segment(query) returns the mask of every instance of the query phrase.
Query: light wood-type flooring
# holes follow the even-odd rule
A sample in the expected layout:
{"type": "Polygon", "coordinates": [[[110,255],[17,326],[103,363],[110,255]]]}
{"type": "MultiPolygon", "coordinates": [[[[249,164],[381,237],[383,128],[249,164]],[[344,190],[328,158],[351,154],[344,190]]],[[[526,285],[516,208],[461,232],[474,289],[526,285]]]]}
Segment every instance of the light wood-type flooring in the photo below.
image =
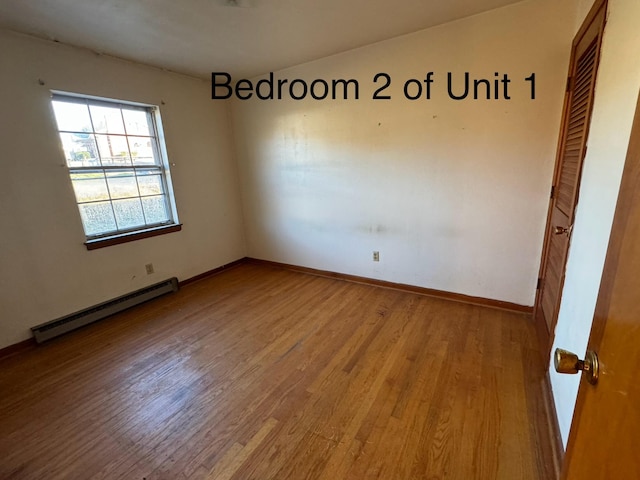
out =
{"type": "Polygon", "coordinates": [[[11,479],[244,480],[365,479],[547,480],[550,476],[550,459],[545,458],[541,380],[543,372],[533,324],[528,316],[260,265],[244,264],[186,286],[179,291],[29,350],[0,360],[0,479],[11,479]]]}

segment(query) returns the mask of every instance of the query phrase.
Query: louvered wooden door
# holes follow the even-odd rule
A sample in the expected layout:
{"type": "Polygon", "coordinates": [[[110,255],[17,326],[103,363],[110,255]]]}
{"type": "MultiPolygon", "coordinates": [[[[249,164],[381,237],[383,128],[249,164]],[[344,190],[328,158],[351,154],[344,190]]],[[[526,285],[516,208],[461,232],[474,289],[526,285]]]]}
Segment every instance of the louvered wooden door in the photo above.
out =
{"type": "Polygon", "coordinates": [[[551,347],[552,336],[557,318],[571,233],[577,201],[583,160],[586,152],[586,142],[591,114],[602,33],[604,27],[606,8],[606,1],[599,0],[594,6],[574,40],[573,44],[565,105],[560,136],[546,232],[535,311],[536,321],[542,324],[550,340],[547,349],[551,347]]]}

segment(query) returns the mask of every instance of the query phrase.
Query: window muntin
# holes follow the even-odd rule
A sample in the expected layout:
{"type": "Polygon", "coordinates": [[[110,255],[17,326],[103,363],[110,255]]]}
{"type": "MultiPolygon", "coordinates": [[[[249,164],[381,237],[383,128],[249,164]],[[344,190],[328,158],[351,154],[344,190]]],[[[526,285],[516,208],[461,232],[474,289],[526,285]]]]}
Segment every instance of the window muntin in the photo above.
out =
{"type": "Polygon", "coordinates": [[[55,93],[52,98],[52,104],[65,157],[85,232],[88,241],[108,237],[116,236],[177,223],[168,173],[168,166],[161,153],[158,125],[156,121],[157,107],[131,104],[55,93]]]}

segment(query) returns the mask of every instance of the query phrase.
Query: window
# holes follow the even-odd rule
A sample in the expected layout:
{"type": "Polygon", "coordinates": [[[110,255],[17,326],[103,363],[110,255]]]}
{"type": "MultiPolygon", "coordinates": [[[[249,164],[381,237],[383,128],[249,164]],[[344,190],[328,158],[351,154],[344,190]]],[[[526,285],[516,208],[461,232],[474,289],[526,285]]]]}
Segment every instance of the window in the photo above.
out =
{"type": "Polygon", "coordinates": [[[87,240],[87,248],[92,249],[173,231],[179,230],[166,158],[160,136],[158,107],[55,93],[51,100],[66,161],[87,240]]]}

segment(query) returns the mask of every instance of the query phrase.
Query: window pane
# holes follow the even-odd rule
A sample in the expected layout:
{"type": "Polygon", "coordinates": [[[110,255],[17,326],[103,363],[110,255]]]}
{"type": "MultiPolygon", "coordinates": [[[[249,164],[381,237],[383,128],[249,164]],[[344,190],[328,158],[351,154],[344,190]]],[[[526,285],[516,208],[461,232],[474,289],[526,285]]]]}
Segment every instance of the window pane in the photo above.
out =
{"type": "Polygon", "coordinates": [[[152,136],[152,128],[150,124],[150,116],[146,111],[122,109],[127,135],[137,135],[152,136]]]}
{"type": "Polygon", "coordinates": [[[127,139],[125,136],[101,135],[99,133],[96,137],[97,144],[99,148],[100,156],[103,165],[108,166],[131,166],[131,160],[129,154],[129,149],[127,139]]]}
{"type": "Polygon", "coordinates": [[[147,223],[148,224],[164,223],[170,220],[169,214],[164,196],[153,196],[151,197],[143,197],[142,202],[147,223]]]}
{"type": "Polygon", "coordinates": [[[101,202],[97,203],[81,204],[79,206],[80,212],[86,235],[89,236],[102,234],[115,231],[117,228],[110,202],[101,202]]]}
{"type": "Polygon", "coordinates": [[[149,137],[145,137],[129,136],[129,145],[132,157],[135,165],[152,165],[157,163],[154,155],[153,146],[154,139],[149,137]]]}
{"type": "Polygon", "coordinates": [[[139,189],[142,196],[163,194],[164,192],[162,179],[158,171],[152,170],[138,170],[138,177],[137,177],[139,189]]]}
{"type": "Polygon", "coordinates": [[[90,105],[91,116],[93,123],[94,131],[97,133],[101,133],[124,134],[125,132],[121,112],[119,107],[111,107],[90,105]]]}
{"type": "Polygon", "coordinates": [[[145,224],[141,203],[139,198],[133,198],[135,199],[115,200],[112,202],[114,211],[115,212],[117,224],[119,229],[127,229],[140,226],[144,226],[145,224]]]}
{"type": "Polygon", "coordinates": [[[112,199],[138,197],[139,193],[134,171],[132,170],[124,170],[126,171],[108,172],[107,175],[107,179],[111,196],[112,199]]]}
{"type": "Polygon", "coordinates": [[[65,155],[67,166],[72,167],[76,167],[99,166],[98,151],[94,136],[90,134],[76,133],[60,133],[60,137],[65,155]]]}
{"type": "Polygon", "coordinates": [[[109,200],[109,195],[103,172],[84,172],[82,173],[72,173],[71,178],[76,197],[78,203],[93,202],[103,200],[109,200]]]}
{"type": "Polygon", "coordinates": [[[57,124],[60,131],[83,132],[91,132],[92,128],[87,104],[60,102],[62,101],[53,101],[52,103],[57,124]]]}

